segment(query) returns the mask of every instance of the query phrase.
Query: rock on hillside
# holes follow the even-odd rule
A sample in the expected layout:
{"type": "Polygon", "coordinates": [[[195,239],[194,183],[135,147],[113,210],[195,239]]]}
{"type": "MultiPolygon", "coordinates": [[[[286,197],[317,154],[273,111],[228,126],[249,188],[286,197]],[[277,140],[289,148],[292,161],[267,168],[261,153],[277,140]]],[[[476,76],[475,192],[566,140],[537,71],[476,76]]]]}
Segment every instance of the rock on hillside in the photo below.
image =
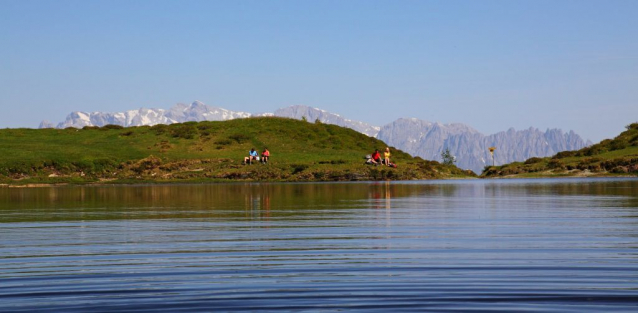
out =
{"type": "Polygon", "coordinates": [[[518,131],[511,128],[506,131],[487,136],[464,124],[447,124],[433,123],[416,119],[399,119],[393,123],[383,126],[378,133],[377,138],[410,154],[433,160],[441,160],[441,152],[448,147],[451,153],[455,156],[459,167],[473,170],[479,174],[486,165],[491,165],[492,160],[488,150],[492,146],[496,147],[495,158],[495,164],[501,164],[525,160],[532,157],[542,157],[549,156],[561,151],[577,150],[592,144],[586,141],[572,131],[565,133],[558,129],[549,129],[544,132],[534,128],[518,131]]]}

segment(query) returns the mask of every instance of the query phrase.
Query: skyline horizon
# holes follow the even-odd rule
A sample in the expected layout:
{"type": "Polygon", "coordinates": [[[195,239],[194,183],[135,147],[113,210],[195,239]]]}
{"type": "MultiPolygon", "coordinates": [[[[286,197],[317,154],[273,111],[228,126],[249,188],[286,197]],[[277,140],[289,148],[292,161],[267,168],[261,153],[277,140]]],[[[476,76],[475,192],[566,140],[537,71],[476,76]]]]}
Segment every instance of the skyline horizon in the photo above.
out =
{"type": "Polygon", "coordinates": [[[364,0],[307,2],[246,0],[238,2],[194,0],[185,4],[169,0],[112,1],[46,0],[5,0],[0,15],[0,107],[4,109],[0,119],[0,127],[35,127],[43,120],[61,121],[72,111],[121,111],[147,107],[167,107],[191,99],[237,111],[262,112],[299,103],[379,126],[405,116],[440,123],[463,123],[487,134],[510,128],[569,129],[595,143],[619,135],[628,124],[638,121],[638,27],[638,1],[618,0],[611,3],[599,0],[533,1],[410,1],[364,0]]]}

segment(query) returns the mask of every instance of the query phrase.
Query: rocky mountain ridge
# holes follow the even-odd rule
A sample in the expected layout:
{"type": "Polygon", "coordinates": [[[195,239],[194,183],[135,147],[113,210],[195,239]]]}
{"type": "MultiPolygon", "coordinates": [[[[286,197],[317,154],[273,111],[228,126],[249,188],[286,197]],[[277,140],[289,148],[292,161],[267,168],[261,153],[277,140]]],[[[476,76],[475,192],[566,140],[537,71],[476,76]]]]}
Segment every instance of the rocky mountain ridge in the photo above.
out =
{"type": "Polygon", "coordinates": [[[562,151],[575,150],[591,145],[590,141],[585,142],[581,137],[572,131],[565,133],[559,129],[549,129],[544,132],[533,127],[523,130],[510,129],[490,135],[485,135],[464,124],[449,124],[433,123],[416,119],[400,119],[382,127],[377,135],[377,138],[412,155],[434,160],[440,160],[442,152],[447,148],[456,159],[456,163],[459,167],[472,170],[479,174],[486,165],[509,163],[519,161],[523,161],[532,157],[541,157],[550,156],[562,151]],[[489,147],[496,147],[493,161],[489,151],[489,147]]]}

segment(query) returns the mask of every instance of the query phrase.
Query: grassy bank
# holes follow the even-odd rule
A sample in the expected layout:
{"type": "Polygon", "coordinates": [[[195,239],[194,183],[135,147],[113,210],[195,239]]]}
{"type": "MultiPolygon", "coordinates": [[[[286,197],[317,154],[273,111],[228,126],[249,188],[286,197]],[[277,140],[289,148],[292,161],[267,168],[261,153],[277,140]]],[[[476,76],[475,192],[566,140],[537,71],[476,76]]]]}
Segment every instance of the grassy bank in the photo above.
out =
{"type": "Polygon", "coordinates": [[[398,164],[398,168],[365,166],[363,156],[386,146],[383,142],[347,128],[319,123],[312,123],[284,118],[264,117],[215,122],[190,122],[179,124],[123,128],[118,126],[88,127],[81,129],[0,129],[0,182],[6,184],[65,183],[182,182],[245,180],[250,181],[332,181],[355,180],[398,180],[471,177],[472,173],[435,162],[412,157],[404,152],[392,148],[392,161],[398,164]],[[273,156],[269,164],[241,165],[242,161],[252,147],[260,151],[267,146],[273,156]]]}
{"type": "Polygon", "coordinates": [[[622,133],[614,139],[606,139],[597,144],[575,151],[569,151],[561,152],[551,157],[541,158],[531,158],[523,162],[518,162],[497,166],[486,167],[480,177],[558,177],[581,176],[638,176],[638,122],[627,126],[627,130],[622,133]]]}

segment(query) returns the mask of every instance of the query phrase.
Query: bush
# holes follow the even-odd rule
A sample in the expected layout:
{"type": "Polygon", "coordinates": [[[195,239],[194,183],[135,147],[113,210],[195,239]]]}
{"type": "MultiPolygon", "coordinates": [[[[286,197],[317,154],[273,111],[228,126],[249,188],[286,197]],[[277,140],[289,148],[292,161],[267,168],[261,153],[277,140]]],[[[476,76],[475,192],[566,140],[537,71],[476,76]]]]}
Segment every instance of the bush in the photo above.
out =
{"type": "Polygon", "coordinates": [[[609,146],[610,151],[620,150],[625,148],[628,146],[628,142],[627,142],[623,140],[614,140],[609,146]]]}
{"type": "Polygon", "coordinates": [[[524,164],[533,164],[541,162],[544,159],[536,157],[533,157],[529,159],[524,162],[524,164]]]}
{"type": "Polygon", "coordinates": [[[230,145],[234,142],[229,139],[220,139],[214,142],[214,143],[221,146],[230,145]]]}
{"type": "Polygon", "coordinates": [[[81,129],[86,130],[93,130],[100,129],[100,127],[96,126],[85,126],[81,129]]]}
{"type": "Polygon", "coordinates": [[[602,147],[602,141],[601,144],[597,145],[587,148],[581,150],[577,155],[580,156],[592,156],[604,153],[607,150],[602,147]]]}
{"type": "Polygon", "coordinates": [[[456,157],[452,155],[448,148],[446,148],[441,154],[442,159],[442,163],[446,165],[454,165],[454,164],[456,161],[456,157]]]}
{"type": "Polygon", "coordinates": [[[151,130],[152,130],[158,135],[160,135],[169,132],[169,126],[164,124],[158,124],[153,126],[152,125],[151,130]]]}
{"type": "Polygon", "coordinates": [[[124,127],[120,125],[108,124],[109,125],[105,125],[99,129],[102,130],[110,130],[114,129],[116,130],[123,129],[124,127]]]}
{"type": "Polygon", "coordinates": [[[294,175],[299,173],[303,171],[308,168],[309,168],[309,165],[303,164],[292,164],[293,171],[292,174],[294,175]]]}
{"type": "Polygon", "coordinates": [[[564,169],[566,168],[564,164],[560,160],[556,159],[551,159],[548,163],[548,168],[553,169],[564,169]]]}
{"type": "Polygon", "coordinates": [[[196,135],[198,135],[198,131],[194,124],[189,124],[186,123],[182,124],[176,125],[172,127],[171,132],[172,137],[179,138],[187,139],[191,139],[195,138],[196,135]]]}
{"type": "Polygon", "coordinates": [[[319,161],[318,164],[334,164],[332,165],[340,164],[344,164],[348,163],[344,160],[339,159],[339,160],[322,161],[319,161]]]}
{"type": "Polygon", "coordinates": [[[617,167],[615,167],[610,170],[611,173],[628,173],[629,171],[627,167],[619,166],[617,167]]]}
{"type": "Polygon", "coordinates": [[[244,134],[234,134],[229,136],[229,139],[233,140],[240,144],[249,141],[250,137],[244,134]]]}
{"type": "Polygon", "coordinates": [[[555,159],[559,159],[571,157],[575,156],[577,153],[577,151],[563,151],[558,153],[551,158],[555,159]]]}

